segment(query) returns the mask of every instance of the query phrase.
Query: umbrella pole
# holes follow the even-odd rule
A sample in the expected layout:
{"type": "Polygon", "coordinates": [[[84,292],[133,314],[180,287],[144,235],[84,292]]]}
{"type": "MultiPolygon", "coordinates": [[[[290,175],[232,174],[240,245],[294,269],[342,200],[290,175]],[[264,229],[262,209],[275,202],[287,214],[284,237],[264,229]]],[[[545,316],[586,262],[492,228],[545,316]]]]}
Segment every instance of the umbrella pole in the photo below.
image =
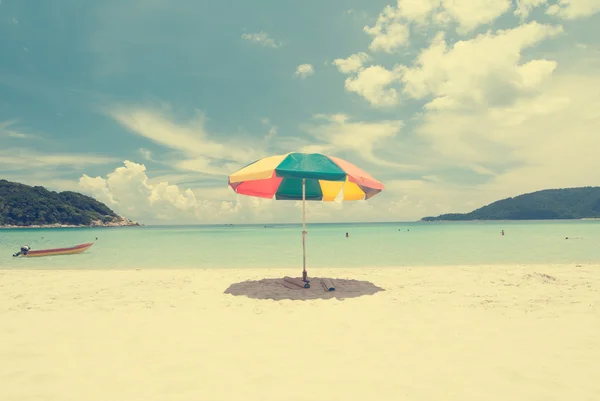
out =
{"type": "Polygon", "coordinates": [[[307,235],[306,226],[306,179],[303,179],[302,182],[302,236],[303,258],[303,274],[302,272],[303,281],[307,282],[306,259],[306,233],[307,235]]]}

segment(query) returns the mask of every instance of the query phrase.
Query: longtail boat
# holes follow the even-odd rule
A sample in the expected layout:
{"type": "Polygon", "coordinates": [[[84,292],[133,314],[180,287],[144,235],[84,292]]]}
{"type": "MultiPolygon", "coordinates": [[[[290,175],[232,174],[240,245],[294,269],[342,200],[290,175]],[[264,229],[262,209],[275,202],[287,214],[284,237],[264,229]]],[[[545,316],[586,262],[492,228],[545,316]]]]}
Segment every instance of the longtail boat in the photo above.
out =
{"type": "Polygon", "coordinates": [[[72,247],[64,248],[60,248],[40,250],[32,250],[21,248],[21,251],[13,256],[32,257],[52,256],[57,255],[62,255],[75,254],[83,252],[90,248],[94,243],[90,242],[88,243],[80,244],[72,247]]]}

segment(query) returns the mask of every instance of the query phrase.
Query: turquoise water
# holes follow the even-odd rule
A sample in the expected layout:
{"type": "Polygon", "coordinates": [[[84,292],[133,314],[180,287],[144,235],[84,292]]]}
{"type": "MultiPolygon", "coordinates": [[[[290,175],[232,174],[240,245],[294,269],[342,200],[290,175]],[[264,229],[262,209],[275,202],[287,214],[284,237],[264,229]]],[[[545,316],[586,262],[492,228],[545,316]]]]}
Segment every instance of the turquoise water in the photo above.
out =
{"type": "MultiPolygon", "coordinates": [[[[307,263],[309,273],[311,267],[364,267],[522,263],[600,263],[600,221],[553,221],[547,222],[379,223],[361,224],[308,224],[307,263]],[[502,228],[506,235],[499,235],[502,228]]],[[[301,225],[278,225],[266,227],[258,226],[167,226],[83,229],[24,229],[0,230],[0,269],[26,268],[45,269],[69,268],[88,269],[136,268],[173,268],[178,267],[207,268],[302,267],[301,225]],[[95,245],[83,254],[37,258],[12,258],[12,254],[26,243],[34,250],[70,246],[94,240],[95,245]]]]}

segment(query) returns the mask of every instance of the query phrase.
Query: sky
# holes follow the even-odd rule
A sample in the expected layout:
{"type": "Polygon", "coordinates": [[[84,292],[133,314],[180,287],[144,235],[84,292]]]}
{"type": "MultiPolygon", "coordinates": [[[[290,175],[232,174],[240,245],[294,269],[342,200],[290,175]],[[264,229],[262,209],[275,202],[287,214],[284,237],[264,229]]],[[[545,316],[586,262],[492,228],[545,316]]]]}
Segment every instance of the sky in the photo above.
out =
{"type": "Polygon", "coordinates": [[[59,191],[72,190],[91,195],[122,215],[146,224],[259,223],[299,222],[301,206],[296,202],[253,198],[235,194],[228,186],[227,175],[261,157],[297,151],[329,154],[348,160],[384,183],[386,190],[367,201],[336,203],[309,202],[308,221],[409,221],[449,212],[467,212],[502,198],[543,189],[600,185],[600,0],[378,0],[232,1],[162,0],[44,1],[0,0],[0,178],[59,191]]]}

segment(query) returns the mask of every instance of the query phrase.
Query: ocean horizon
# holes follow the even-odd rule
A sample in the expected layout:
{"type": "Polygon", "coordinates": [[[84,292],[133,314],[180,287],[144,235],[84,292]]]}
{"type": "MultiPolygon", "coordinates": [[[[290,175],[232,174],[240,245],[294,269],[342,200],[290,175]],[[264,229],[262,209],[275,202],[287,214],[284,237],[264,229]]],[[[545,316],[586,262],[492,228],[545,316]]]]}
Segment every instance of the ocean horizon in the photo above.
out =
{"type": "MultiPolygon", "coordinates": [[[[541,221],[381,222],[363,222],[307,223],[307,271],[317,273],[319,268],[401,267],[443,265],[600,263],[600,222],[595,220],[547,220],[541,221]]],[[[301,223],[266,223],[262,224],[152,225],[139,227],[93,228],[36,228],[0,229],[0,269],[116,269],[197,268],[302,268],[301,223]],[[67,247],[86,242],[94,242],[93,246],[83,254],[37,258],[15,258],[11,256],[24,244],[36,249],[67,247]]]]}
{"type": "MultiPolygon", "coordinates": [[[[550,219],[530,220],[526,219],[512,220],[488,220],[484,219],[472,220],[446,220],[432,221],[416,220],[382,221],[369,221],[317,222],[310,221],[306,223],[307,226],[322,225],[370,225],[375,224],[379,225],[400,224],[469,224],[488,223],[492,224],[509,223],[546,223],[550,224],[558,222],[587,222],[600,221],[600,218],[582,218],[578,219],[550,219]]],[[[139,223],[139,226],[113,226],[115,227],[103,226],[94,227],[88,226],[70,226],[58,227],[50,226],[40,227],[35,225],[31,226],[0,226],[0,231],[7,230],[58,229],[117,229],[133,227],[160,228],[187,227],[212,227],[235,226],[302,226],[302,222],[286,222],[274,223],[270,222],[256,223],[209,223],[177,224],[139,223]]]]}

